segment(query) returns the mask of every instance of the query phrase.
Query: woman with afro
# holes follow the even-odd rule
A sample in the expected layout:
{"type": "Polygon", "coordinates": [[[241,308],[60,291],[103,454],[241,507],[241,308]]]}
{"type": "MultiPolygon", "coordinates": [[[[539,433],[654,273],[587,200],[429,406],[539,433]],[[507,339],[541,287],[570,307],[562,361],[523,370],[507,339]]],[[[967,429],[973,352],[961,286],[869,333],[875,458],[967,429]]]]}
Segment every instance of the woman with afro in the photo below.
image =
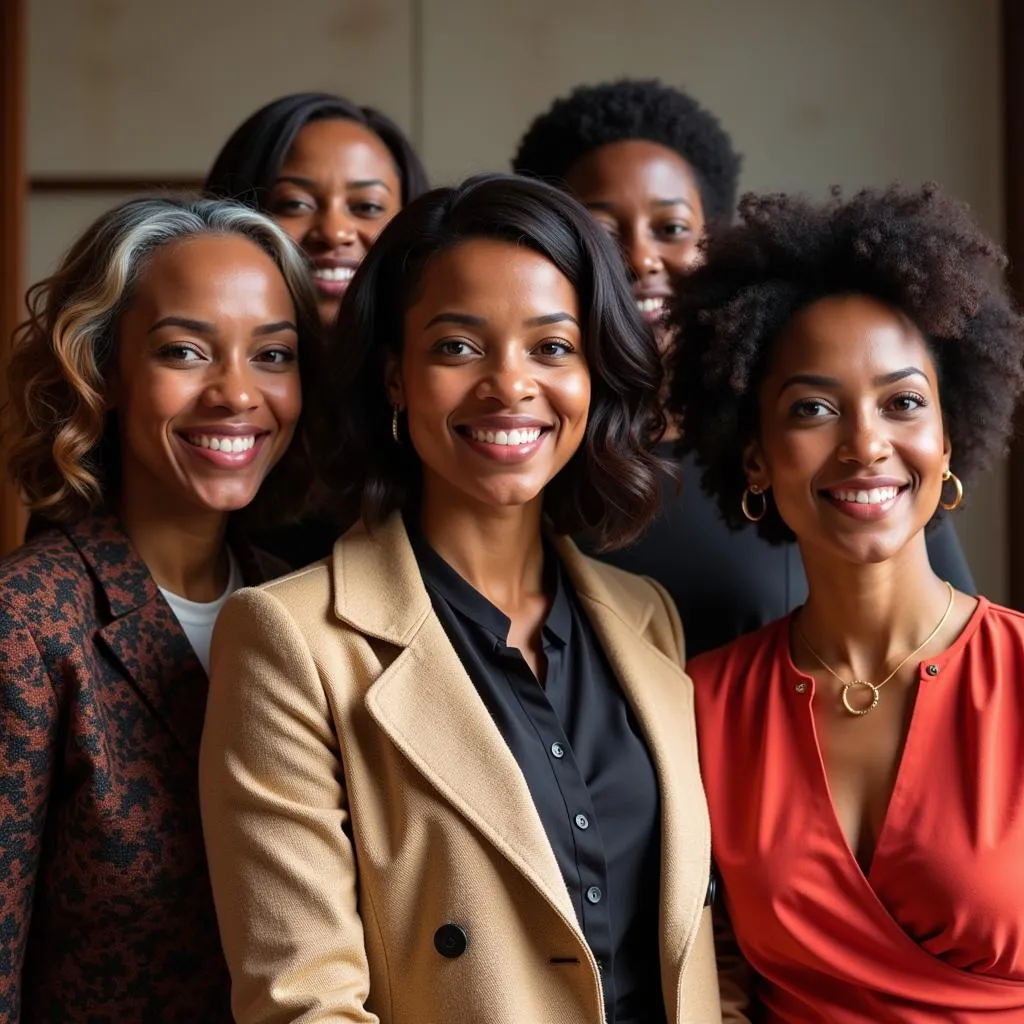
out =
{"type": "MultiPolygon", "coordinates": [[[[664,350],[672,340],[664,319],[666,309],[698,261],[705,228],[730,222],[734,210],[741,162],[719,120],[686,93],[653,80],[628,80],[576,89],[535,120],[520,143],[512,165],[517,172],[545,178],[573,192],[620,244],[639,308],[658,333],[664,350]]],[[[675,477],[663,477],[662,514],[639,544],[602,557],[628,570],[655,578],[668,588],[683,618],[690,655],[725,643],[786,613],[806,597],[806,582],[798,552],[792,543],[771,548],[753,533],[733,535],[725,527],[714,506],[698,488],[692,459],[681,466],[682,488],[675,477]]],[[[973,593],[974,585],[953,528],[948,523],[929,537],[929,553],[938,574],[962,590],[973,593]]],[[[663,458],[671,460],[678,426],[672,426],[658,449],[663,458]]]]}
{"type": "Polygon", "coordinates": [[[738,225],[713,233],[672,318],[681,340],[673,356],[670,412],[686,418],[683,441],[729,528],[757,533],[767,545],[797,542],[810,588],[802,607],[730,645],[692,659],[701,761],[712,823],[713,853],[721,883],[719,960],[726,1020],[990,1024],[1024,1018],[1024,616],[954,589],[930,565],[924,537],[943,512],[959,505],[974,476],[1005,449],[1024,380],[1024,323],[1007,298],[999,251],[979,234],[966,210],[929,187],[917,192],[868,191],[820,206],[784,196],[744,199],[738,225]]]}

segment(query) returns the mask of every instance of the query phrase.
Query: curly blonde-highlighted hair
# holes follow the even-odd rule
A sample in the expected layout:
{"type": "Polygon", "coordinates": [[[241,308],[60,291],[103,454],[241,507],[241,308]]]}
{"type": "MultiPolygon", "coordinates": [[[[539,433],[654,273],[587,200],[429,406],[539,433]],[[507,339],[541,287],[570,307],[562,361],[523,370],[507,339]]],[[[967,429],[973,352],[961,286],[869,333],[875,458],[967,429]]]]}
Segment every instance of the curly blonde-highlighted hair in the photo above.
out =
{"type": "MultiPolygon", "coordinates": [[[[107,506],[117,492],[120,464],[116,420],[107,405],[107,380],[115,351],[118,325],[153,254],[165,245],[205,235],[238,235],[250,240],[271,258],[284,278],[296,308],[299,343],[299,366],[304,397],[308,398],[321,362],[320,318],[305,259],[289,237],[267,216],[231,201],[170,196],[135,198],[103,214],[73,245],[55,274],[33,286],[27,294],[28,319],[16,329],[7,377],[9,398],[3,431],[9,470],[31,511],[54,523],[72,523],[107,506]]],[[[311,418],[306,402],[291,446],[265,482],[247,516],[262,524],[297,514],[313,479],[312,445],[306,428],[311,418]]]]}

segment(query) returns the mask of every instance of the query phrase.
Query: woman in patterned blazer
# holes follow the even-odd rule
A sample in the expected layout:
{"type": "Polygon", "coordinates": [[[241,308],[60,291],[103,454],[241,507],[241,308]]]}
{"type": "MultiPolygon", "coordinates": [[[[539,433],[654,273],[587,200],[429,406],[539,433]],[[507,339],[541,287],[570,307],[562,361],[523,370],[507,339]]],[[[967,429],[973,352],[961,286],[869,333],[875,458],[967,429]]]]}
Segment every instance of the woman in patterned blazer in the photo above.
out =
{"type": "Polygon", "coordinates": [[[287,236],[259,213],[219,200],[135,199],[102,216],[72,248],[56,275],[29,292],[30,317],[15,336],[3,446],[10,471],[33,514],[32,538],[0,563],[0,1021],[227,1024],[229,991],[209,888],[196,792],[197,752],[206,699],[209,637],[218,608],[234,589],[278,575],[280,567],[241,542],[243,520],[286,511],[304,495],[310,449],[301,420],[303,382],[315,368],[318,316],[307,272],[287,236]]]}

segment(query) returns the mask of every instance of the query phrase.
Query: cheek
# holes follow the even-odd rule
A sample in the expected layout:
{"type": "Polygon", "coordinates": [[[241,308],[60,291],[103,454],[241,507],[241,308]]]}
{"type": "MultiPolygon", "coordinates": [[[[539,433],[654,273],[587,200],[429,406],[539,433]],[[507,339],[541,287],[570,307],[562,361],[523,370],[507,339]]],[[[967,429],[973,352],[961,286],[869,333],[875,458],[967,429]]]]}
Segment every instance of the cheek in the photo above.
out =
{"type": "Polygon", "coordinates": [[[167,423],[192,407],[202,389],[184,373],[163,372],[137,373],[122,394],[124,415],[131,428],[148,432],[158,432],[163,430],[167,423]]]}
{"type": "Polygon", "coordinates": [[[280,380],[270,385],[264,385],[263,392],[276,420],[285,428],[293,428],[301,413],[303,405],[301,379],[297,371],[281,376],[280,380]]]}
{"type": "Polygon", "coordinates": [[[567,375],[557,382],[556,386],[549,391],[549,399],[558,415],[572,422],[585,424],[589,411],[591,396],[591,383],[589,373],[584,371],[567,375]]]}
{"type": "Polygon", "coordinates": [[[304,217],[297,217],[279,218],[275,217],[274,219],[278,226],[283,229],[285,233],[297,243],[301,245],[309,229],[309,219],[304,217]]]}

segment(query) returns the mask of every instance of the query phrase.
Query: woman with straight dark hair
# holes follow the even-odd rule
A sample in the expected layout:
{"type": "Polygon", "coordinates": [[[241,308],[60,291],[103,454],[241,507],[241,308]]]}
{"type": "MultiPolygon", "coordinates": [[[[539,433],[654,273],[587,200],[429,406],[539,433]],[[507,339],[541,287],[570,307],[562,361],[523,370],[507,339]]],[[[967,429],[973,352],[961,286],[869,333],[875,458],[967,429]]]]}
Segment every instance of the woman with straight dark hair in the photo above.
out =
{"type": "Polygon", "coordinates": [[[400,128],[384,114],[329,93],[300,93],[277,99],[256,111],[234,131],[214,161],[204,187],[213,196],[234,199],[271,215],[296,241],[308,255],[324,321],[331,325],[356,267],[386,223],[404,205],[428,189],[428,179],[421,162],[400,128]]]}
{"type": "MultiPolygon", "coordinates": [[[[255,112],[235,131],[217,157],[204,186],[210,195],[235,199],[271,215],[300,246],[307,256],[323,324],[333,326],[340,303],[358,266],[385,225],[401,207],[428,188],[426,172],[404,133],[388,118],[370,107],[361,107],[341,97],[324,93],[300,93],[275,100],[255,112]]],[[[325,505],[319,489],[309,510],[300,522],[286,524],[259,538],[262,546],[297,567],[327,555],[338,533],[338,519],[325,505]]]]}
{"type": "MultiPolygon", "coordinates": [[[[688,277],[700,260],[700,245],[706,230],[730,223],[734,210],[742,159],[716,116],[686,92],[655,80],[627,80],[578,87],[534,120],[521,141],[513,161],[515,171],[546,179],[571,191],[619,245],[640,311],[656,329],[665,352],[672,346],[664,315],[673,298],[685,290],[688,277]]],[[[631,572],[652,575],[668,589],[684,621],[690,655],[718,646],[785,614],[807,596],[807,584],[797,545],[769,546],[752,531],[737,534],[727,529],[712,501],[701,490],[691,454],[681,459],[682,487],[677,473],[662,476],[662,510],[642,541],[600,556],[631,572]]],[[[937,571],[961,590],[972,592],[974,585],[952,524],[948,521],[929,535],[929,552],[937,571]]],[[[657,454],[670,461],[680,425],[672,419],[657,454]]]]}
{"type": "Polygon", "coordinates": [[[657,463],[647,443],[660,426],[661,359],[628,291],[614,248],[575,200],[547,185],[507,176],[486,176],[423,196],[389,224],[358,272],[338,323],[336,443],[345,472],[336,500],[362,520],[336,543],[332,557],[273,587],[246,590],[229,603],[217,629],[200,782],[214,890],[239,1024],[309,1020],[586,1024],[718,1024],[720,1013],[709,931],[709,843],[679,619],[662,587],[583,557],[566,535],[587,528],[607,547],[638,536],[657,508],[657,463]]]}

